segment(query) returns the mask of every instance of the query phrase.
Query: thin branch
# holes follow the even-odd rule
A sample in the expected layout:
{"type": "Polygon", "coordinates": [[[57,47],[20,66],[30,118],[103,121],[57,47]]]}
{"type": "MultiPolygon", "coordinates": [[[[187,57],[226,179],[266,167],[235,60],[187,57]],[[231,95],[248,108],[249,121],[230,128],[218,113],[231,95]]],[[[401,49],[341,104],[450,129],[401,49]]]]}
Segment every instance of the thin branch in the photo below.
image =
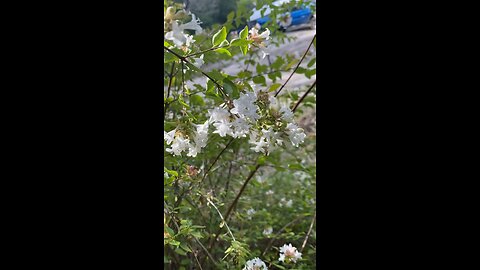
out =
{"type": "Polygon", "coordinates": [[[207,255],[214,264],[216,265],[219,263],[217,262],[216,262],[212,255],[200,241],[194,236],[193,237],[206,253],[207,255]]]}
{"type": "Polygon", "coordinates": [[[219,159],[220,157],[230,145],[234,140],[233,136],[232,138],[223,149],[217,156],[213,162],[210,166],[205,172],[204,175],[201,180],[199,184],[200,187],[207,175],[219,159]]]}
{"type": "MultiPolygon", "coordinates": [[[[167,99],[169,98],[170,94],[171,87],[174,75],[173,77],[173,74],[174,70],[175,62],[173,62],[172,65],[171,71],[169,75],[169,81],[167,91],[167,99]]],[[[170,104],[171,103],[167,102],[164,107],[164,113],[163,118],[165,121],[165,118],[166,112],[170,104]]]]}
{"type": "MultiPolygon", "coordinates": [[[[225,219],[227,222],[229,218],[235,205],[236,205],[239,199],[243,193],[247,185],[257,171],[260,167],[262,165],[258,164],[250,173],[246,180],[245,181],[236,197],[229,207],[225,215],[225,219]]],[[[211,240],[209,244],[209,248],[212,248],[214,243],[218,239],[221,230],[218,230],[214,237],[211,240]]]]}
{"type": "Polygon", "coordinates": [[[293,109],[292,108],[292,112],[296,112],[295,111],[299,105],[308,94],[315,86],[316,84],[316,79],[310,87],[299,100],[295,105],[293,109]]]}
{"type": "Polygon", "coordinates": [[[221,48],[229,47],[231,45],[224,45],[226,46],[222,46],[210,48],[200,52],[190,54],[184,57],[187,57],[185,58],[190,57],[206,53],[206,52],[214,50],[221,48]]]}
{"type": "Polygon", "coordinates": [[[236,197],[228,209],[225,215],[225,219],[228,220],[229,217],[233,208],[236,204],[243,193],[247,185],[257,171],[260,167],[262,165],[258,164],[250,174],[246,180],[245,181],[236,197]]]}
{"type": "Polygon", "coordinates": [[[197,263],[200,269],[200,270],[204,270],[203,269],[198,259],[196,254],[194,253],[196,252],[192,252],[197,263]]]}
{"type": "Polygon", "coordinates": [[[262,253],[261,256],[265,255],[268,250],[269,250],[273,243],[276,238],[289,226],[296,223],[297,222],[304,218],[305,216],[302,215],[291,221],[282,227],[277,233],[274,237],[273,236],[265,249],[262,253]]]}
{"type": "Polygon", "coordinates": [[[311,232],[312,231],[316,216],[316,211],[315,209],[314,215],[312,219],[312,221],[310,225],[310,227],[307,234],[305,239],[301,247],[300,253],[301,252],[302,252],[305,247],[308,240],[309,236],[311,232]]]}
{"type": "MultiPolygon", "coordinates": [[[[200,241],[196,237],[192,235],[193,239],[199,244],[206,253],[207,255],[216,266],[218,264],[210,253],[200,241]]],[[[164,200],[164,203],[166,214],[170,216],[171,220],[173,220],[173,224],[174,224],[178,231],[180,231],[180,228],[178,224],[175,220],[175,218],[173,214],[168,210],[168,206],[166,202],[164,200]]],[[[190,245],[189,244],[189,248],[192,250],[193,250],[190,245]]]]}
{"type": "MultiPolygon", "coordinates": [[[[199,69],[202,74],[208,78],[215,84],[216,84],[221,93],[229,100],[231,99],[226,94],[224,91],[222,86],[214,79],[209,75],[203,71],[199,69]]],[[[165,45],[164,48],[165,49],[177,57],[182,61],[191,65],[194,65],[185,58],[187,57],[182,56],[166,47],[165,45]]]]}
{"type": "Polygon", "coordinates": [[[274,96],[278,96],[278,95],[288,82],[296,71],[302,62],[305,58],[310,49],[310,48],[314,41],[316,37],[316,34],[315,34],[307,49],[299,62],[292,73],[290,75],[283,85],[281,87],[274,96]]]}
{"type": "Polygon", "coordinates": [[[229,227],[226,221],[222,215],[221,213],[213,202],[208,198],[205,199],[209,202],[207,203],[209,203],[215,208],[219,215],[222,221],[230,234],[231,238],[232,236],[233,241],[236,241],[234,236],[229,227]]]}

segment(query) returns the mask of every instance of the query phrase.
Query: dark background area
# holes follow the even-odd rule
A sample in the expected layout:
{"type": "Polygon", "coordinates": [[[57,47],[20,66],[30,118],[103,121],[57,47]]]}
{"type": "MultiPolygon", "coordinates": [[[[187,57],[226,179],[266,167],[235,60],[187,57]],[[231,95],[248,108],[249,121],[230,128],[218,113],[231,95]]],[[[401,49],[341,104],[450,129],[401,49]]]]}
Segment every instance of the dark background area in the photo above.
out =
{"type": "MultiPolygon", "coordinates": [[[[13,105],[6,115],[5,134],[12,134],[5,142],[5,154],[8,160],[4,177],[7,214],[3,219],[7,226],[5,244],[15,265],[31,265],[62,269],[95,267],[137,269],[157,269],[162,260],[161,231],[162,206],[161,201],[161,103],[162,41],[161,2],[148,3],[112,1],[52,4],[39,3],[7,9],[14,17],[6,29],[14,33],[7,40],[13,43],[6,52],[11,61],[5,64],[17,77],[7,76],[5,105],[13,105]]],[[[401,8],[397,4],[366,6],[363,2],[358,6],[318,2],[319,59],[318,112],[318,204],[319,264],[326,269],[352,264],[379,269],[417,265],[428,266],[461,262],[452,258],[460,243],[447,242],[464,229],[451,229],[448,219],[452,218],[462,224],[447,203],[451,201],[452,186],[443,184],[442,179],[448,175],[453,182],[457,170],[452,159],[459,155],[449,155],[439,149],[453,140],[441,128],[439,116],[431,115],[448,101],[432,101],[432,97],[446,84],[445,67],[433,61],[445,47],[438,47],[444,36],[431,40],[424,33],[438,18],[426,17],[428,12],[412,12],[411,6],[401,8]]]]}

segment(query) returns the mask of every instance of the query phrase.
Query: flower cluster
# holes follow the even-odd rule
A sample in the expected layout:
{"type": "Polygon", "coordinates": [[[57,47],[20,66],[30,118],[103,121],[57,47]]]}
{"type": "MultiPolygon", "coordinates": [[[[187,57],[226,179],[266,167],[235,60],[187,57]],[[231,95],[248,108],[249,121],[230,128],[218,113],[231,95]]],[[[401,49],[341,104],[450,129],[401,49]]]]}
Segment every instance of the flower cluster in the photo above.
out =
{"type": "Polygon", "coordinates": [[[288,207],[292,207],[293,201],[291,199],[287,201],[284,197],[280,200],[279,205],[281,207],[285,206],[288,207]]]}
{"type": "Polygon", "coordinates": [[[249,40],[253,41],[253,44],[261,48],[267,47],[266,46],[265,41],[269,40],[270,38],[270,31],[268,28],[263,32],[261,34],[259,33],[257,28],[253,27],[254,28],[250,29],[248,39],[249,40]]]}
{"type": "Polygon", "coordinates": [[[249,35],[247,39],[253,41],[253,43],[248,45],[250,50],[252,45],[259,48],[260,48],[263,54],[262,58],[265,58],[268,54],[266,50],[267,45],[266,41],[270,39],[270,31],[267,27],[266,30],[260,34],[257,30],[261,27],[257,23],[256,27],[254,27],[249,31],[249,35]]]}
{"type": "Polygon", "coordinates": [[[247,217],[250,221],[252,218],[252,216],[257,212],[252,208],[251,208],[247,210],[247,217]]]}
{"type": "Polygon", "coordinates": [[[196,157],[199,152],[207,145],[208,135],[208,120],[203,124],[195,125],[196,129],[192,137],[193,141],[190,140],[190,136],[179,130],[175,129],[169,132],[164,132],[164,139],[167,145],[171,145],[171,148],[167,148],[166,151],[173,154],[174,156],[181,155],[181,153],[188,150],[187,156],[196,157]]]}
{"type": "Polygon", "coordinates": [[[267,266],[266,265],[262,260],[258,258],[254,258],[254,259],[247,261],[243,270],[268,270],[267,266]]]}
{"type": "Polygon", "coordinates": [[[298,252],[296,247],[294,247],[290,244],[285,244],[280,248],[279,261],[286,262],[284,261],[290,262],[290,261],[295,263],[298,260],[296,259],[301,259],[302,253],[298,252]]]}
{"type": "Polygon", "coordinates": [[[228,135],[235,138],[245,137],[249,136],[249,141],[252,145],[251,149],[257,152],[261,152],[268,155],[277,146],[283,145],[285,140],[289,140],[293,146],[298,147],[300,143],[303,143],[306,136],[302,128],[299,128],[294,122],[293,113],[288,107],[283,106],[278,110],[278,103],[275,97],[266,92],[260,91],[241,93],[239,98],[232,102],[230,110],[223,107],[217,107],[209,111],[210,117],[210,121],[216,129],[213,131],[223,137],[228,135]]]}
{"type": "Polygon", "coordinates": [[[273,230],[273,228],[271,227],[269,227],[263,230],[263,235],[264,235],[268,236],[272,234],[273,230]]]}
{"type": "Polygon", "coordinates": [[[181,49],[185,51],[189,50],[189,48],[194,41],[193,36],[185,33],[184,34],[184,30],[193,30],[197,34],[201,33],[202,29],[200,25],[201,21],[193,14],[191,14],[191,21],[187,23],[181,23],[180,20],[186,18],[190,13],[187,14],[183,9],[175,13],[175,8],[169,7],[165,13],[164,18],[164,28],[167,33],[165,35],[165,39],[173,41],[176,47],[181,49]]]}

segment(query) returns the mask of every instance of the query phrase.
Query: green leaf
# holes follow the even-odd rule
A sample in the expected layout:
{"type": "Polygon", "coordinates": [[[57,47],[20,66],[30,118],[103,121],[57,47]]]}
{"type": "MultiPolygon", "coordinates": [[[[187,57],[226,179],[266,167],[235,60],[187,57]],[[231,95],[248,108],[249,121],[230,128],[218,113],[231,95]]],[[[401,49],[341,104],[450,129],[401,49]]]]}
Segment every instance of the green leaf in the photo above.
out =
{"type": "Polygon", "coordinates": [[[175,240],[171,240],[169,244],[175,246],[179,246],[180,244],[180,242],[175,240]]]}
{"type": "Polygon", "coordinates": [[[223,48],[219,48],[214,51],[218,52],[222,54],[225,54],[231,57],[232,55],[227,49],[223,48]]]}
{"type": "Polygon", "coordinates": [[[295,170],[300,170],[304,169],[303,166],[302,166],[299,164],[290,164],[288,165],[289,169],[293,169],[293,170],[297,169],[295,170]]]}
{"type": "Polygon", "coordinates": [[[302,67],[298,67],[296,71],[294,72],[300,74],[304,74],[306,71],[306,69],[302,67]]]}
{"type": "Polygon", "coordinates": [[[180,245],[180,249],[181,247],[184,251],[188,252],[192,252],[192,251],[185,243],[181,243],[180,245]]]}
{"type": "Polygon", "coordinates": [[[207,94],[208,92],[212,92],[215,88],[215,86],[214,82],[207,78],[207,83],[206,90],[207,94]]]}
{"type": "Polygon", "coordinates": [[[282,84],[278,83],[274,83],[276,84],[272,84],[269,89],[269,92],[272,92],[277,90],[282,84]]]}
{"type": "Polygon", "coordinates": [[[229,44],[230,44],[228,40],[223,40],[225,41],[221,41],[223,42],[218,46],[223,47],[229,46],[229,44]]]}
{"type": "Polygon", "coordinates": [[[164,167],[164,171],[171,175],[173,175],[177,177],[178,177],[178,172],[171,170],[168,169],[164,167]]]}
{"type": "Polygon", "coordinates": [[[177,253],[183,256],[186,256],[187,254],[184,250],[180,248],[176,248],[175,251],[177,253]]]}
{"type": "Polygon", "coordinates": [[[248,35],[248,26],[244,26],[246,27],[241,31],[239,35],[241,39],[247,39],[248,35]]]}
{"type": "Polygon", "coordinates": [[[232,22],[235,15],[235,13],[236,12],[232,11],[227,15],[227,22],[232,22]]]}
{"type": "Polygon", "coordinates": [[[241,52],[242,50],[243,55],[246,55],[248,51],[248,45],[244,45],[246,46],[240,46],[241,52]]]}
{"type": "Polygon", "coordinates": [[[228,96],[235,99],[239,98],[239,92],[237,87],[233,82],[226,78],[224,78],[223,81],[224,82],[223,86],[228,96]]]}
{"type": "Polygon", "coordinates": [[[280,68],[285,62],[282,57],[277,57],[275,61],[273,62],[271,66],[273,70],[280,69],[280,68]]]}
{"type": "Polygon", "coordinates": [[[164,57],[164,64],[168,63],[173,62],[179,59],[179,58],[172,54],[168,52],[165,52],[164,57]]]}
{"type": "Polygon", "coordinates": [[[252,43],[254,41],[249,40],[239,39],[234,39],[230,42],[230,46],[244,46],[252,43]]]}
{"type": "Polygon", "coordinates": [[[310,79],[311,77],[312,76],[316,74],[316,69],[310,69],[312,70],[308,70],[305,72],[305,76],[310,79]]]}
{"type": "Polygon", "coordinates": [[[266,85],[266,80],[264,76],[256,76],[258,77],[254,77],[253,80],[254,83],[259,84],[266,85]]]}
{"type": "Polygon", "coordinates": [[[282,77],[282,76],[281,72],[278,71],[268,74],[268,77],[273,81],[275,81],[277,77],[281,79],[282,77]]]}
{"type": "Polygon", "coordinates": [[[201,74],[201,70],[192,64],[187,62],[184,63],[192,70],[197,71],[195,72],[200,72],[201,74]]]}
{"type": "Polygon", "coordinates": [[[309,67],[313,66],[316,62],[316,57],[312,58],[314,59],[311,59],[307,65],[307,67],[309,67]]]}
{"type": "Polygon", "coordinates": [[[258,64],[257,63],[256,68],[257,73],[262,73],[266,71],[267,71],[268,67],[267,65],[258,64]]]}
{"type": "Polygon", "coordinates": [[[246,78],[251,77],[252,73],[253,72],[247,71],[242,71],[237,74],[239,78],[246,78]]]}
{"type": "Polygon", "coordinates": [[[225,26],[220,30],[213,36],[212,41],[213,46],[217,46],[221,44],[226,38],[227,34],[225,26]]]}
{"type": "Polygon", "coordinates": [[[198,95],[195,94],[190,96],[190,103],[191,101],[192,105],[196,105],[203,106],[205,105],[205,103],[202,97],[198,95]]]}
{"type": "Polygon", "coordinates": [[[175,234],[173,230],[167,226],[165,226],[165,229],[170,236],[171,237],[173,237],[175,234]]]}
{"type": "Polygon", "coordinates": [[[224,79],[224,77],[222,73],[217,70],[214,70],[206,73],[215,80],[215,81],[220,82],[224,79]]]}

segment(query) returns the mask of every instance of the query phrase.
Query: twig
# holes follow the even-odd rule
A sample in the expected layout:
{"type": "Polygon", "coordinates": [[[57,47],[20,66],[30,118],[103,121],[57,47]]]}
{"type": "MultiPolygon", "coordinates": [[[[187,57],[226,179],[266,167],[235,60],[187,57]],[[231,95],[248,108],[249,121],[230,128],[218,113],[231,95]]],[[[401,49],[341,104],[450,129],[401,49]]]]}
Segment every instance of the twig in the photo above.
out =
{"type": "Polygon", "coordinates": [[[234,140],[233,136],[223,149],[217,156],[213,162],[210,166],[205,172],[199,184],[200,187],[207,175],[219,159],[220,157],[230,145],[234,140]]]}
{"type": "Polygon", "coordinates": [[[229,227],[226,221],[222,215],[221,213],[213,202],[208,198],[205,199],[215,208],[219,215],[223,223],[227,229],[231,236],[234,242],[235,241],[236,241],[234,236],[229,227]]]}
{"type": "Polygon", "coordinates": [[[184,57],[190,57],[198,55],[203,54],[209,51],[216,50],[216,49],[228,47],[230,45],[224,45],[226,46],[222,46],[210,48],[200,52],[190,54],[184,57]]]}
{"type": "MultiPolygon", "coordinates": [[[[171,87],[174,75],[173,77],[173,74],[174,70],[175,62],[173,62],[172,65],[171,71],[169,75],[169,81],[167,91],[167,99],[169,98],[170,94],[171,87]]],[[[170,104],[171,103],[167,102],[164,107],[164,113],[163,118],[165,121],[165,118],[166,112],[170,104]]]]}
{"type": "Polygon", "coordinates": [[[281,87],[274,96],[278,96],[278,95],[288,82],[296,71],[302,62],[305,58],[310,49],[310,48],[314,41],[316,37],[316,34],[315,34],[307,49],[299,62],[292,73],[290,75],[283,85],[281,87]]]}
{"type": "Polygon", "coordinates": [[[293,109],[292,108],[292,112],[296,112],[295,111],[299,105],[308,94],[315,86],[316,84],[316,79],[310,87],[299,100],[295,105],[293,109]]]}
{"type": "MultiPolygon", "coordinates": [[[[192,235],[193,239],[199,244],[206,253],[207,255],[216,266],[218,264],[213,257],[201,242],[196,237],[192,235]]],[[[168,210],[168,206],[166,202],[164,201],[165,210],[170,217],[179,232],[180,230],[180,228],[178,224],[175,220],[174,218],[175,218],[173,214],[168,210]]],[[[193,250],[190,245],[189,248],[193,250]]]]}
{"type": "MultiPolygon", "coordinates": [[[[201,69],[200,71],[201,73],[208,78],[215,84],[216,84],[221,93],[229,100],[231,99],[229,98],[224,91],[222,86],[214,79],[209,75],[203,71],[201,69]]],[[[182,61],[191,65],[194,65],[185,58],[187,57],[182,56],[166,47],[165,45],[164,48],[164,49],[171,53],[181,60],[182,61]]]]}
{"type": "Polygon", "coordinates": [[[228,220],[229,217],[233,208],[236,204],[243,193],[247,185],[257,171],[260,167],[262,165],[258,164],[250,174],[246,180],[245,181],[236,197],[228,209],[225,215],[225,219],[228,220]]]}
{"type": "Polygon", "coordinates": [[[316,211],[315,209],[314,215],[312,219],[312,221],[310,225],[310,227],[307,234],[305,239],[301,247],[300,253],[301,252],[302,252],[306,245],[308,239],[311,232],[312,231],[316,216],[316,211]]]}
{"type": "MultiPolygon", "coordinates": [[[[229,217],[232,212],[232,210],[236,204],[243,193],[247,185],[257,171],[261,165],[259,164],[253,169],[255,170],[251,171],[249,175],[245,181],[236,197],[229,207],[225,215],[225,219],[227,222],[229,217]]],[[[218,230],[214,237],[212,238],[211,238],[209,245],[210,250],[213,246],[213,245],[218,238],[221,230],[218,230]]]]}
{"type": "Polygon", "coordinates": [[[275,239],[289,226],[295,223],[304,218],[304,216],[302,215],[291,221],[282,227],[277,233],[270,241],[265,249],[262,253],[261,256],[265,255],[265,254],[269,249],[272,245],[275,239]]]}

